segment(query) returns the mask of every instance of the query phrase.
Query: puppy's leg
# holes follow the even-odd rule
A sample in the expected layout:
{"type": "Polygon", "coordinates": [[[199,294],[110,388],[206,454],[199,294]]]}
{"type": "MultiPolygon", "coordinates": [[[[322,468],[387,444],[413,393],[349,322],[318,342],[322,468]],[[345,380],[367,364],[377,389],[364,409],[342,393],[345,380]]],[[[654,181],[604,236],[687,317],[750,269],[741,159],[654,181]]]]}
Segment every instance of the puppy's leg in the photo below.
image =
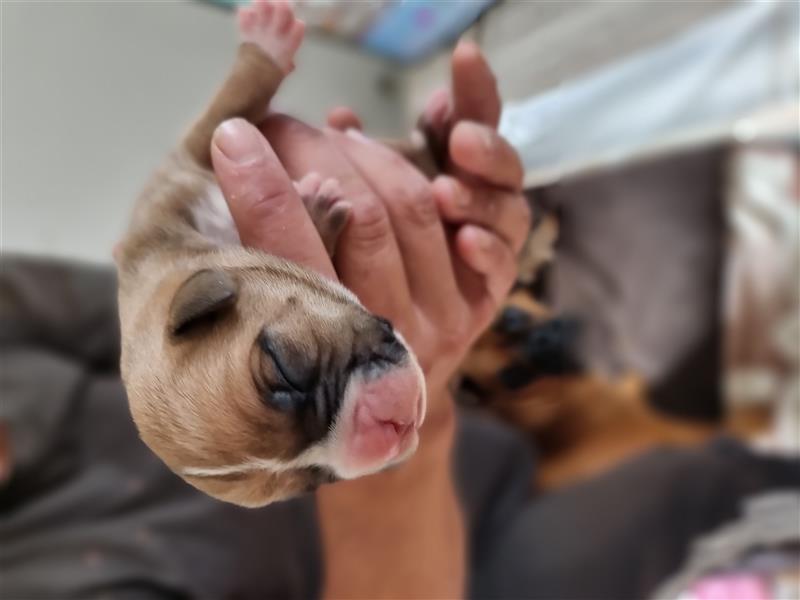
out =
{"type": "Polygon", "coordinates": [[[272,2],[268,0],[255,0],[253,5],[239,9],[239,27],[242,40],[233,69],[204,114],[194,125],[183,142],[189,154],[202,166],[210,168],[210,142],[214,131],[219,124],[228,118],[241,117],[255,123],[264,118],[269,103],[283,79],[294,67],[293,58],[301,43],[304,31],[304,24],[295,18],[290,5],[285,2],[272,2]]]}
{"type": "Polygon", "coordinates": [[[311,172],[299,181],[295,183],[295,187],[300,195],[329,255],[333,257],[339,237],[345,226],[350,215],[351,205],[342,199],[342,193],[341,188],[337,180],[331,178],[324,180],[316,173],[311,172]]]}
{"type": "Polygon", "coordinates": [[[207,193],[214,180],[211,172],[210,145],[213,132],[220,123],[229,118],[240,117],[256,123],[265,115],[269,102],[285,76],[293,67],[293,57],[302,40],[304,24],[295,19],[289,3],[255,0],[254,5],[240,10],[239,24],[242,40],[236,60],[228,77],[204,113],[184,138],[178,152],[173,153],[154,175],[139,197],[128,234],[114,257],[121,271],[126,272],[144,257],[155,251],[168,249],[183,252],[209,249],[213,244],[198,231],[193,208],[207,193]]]}

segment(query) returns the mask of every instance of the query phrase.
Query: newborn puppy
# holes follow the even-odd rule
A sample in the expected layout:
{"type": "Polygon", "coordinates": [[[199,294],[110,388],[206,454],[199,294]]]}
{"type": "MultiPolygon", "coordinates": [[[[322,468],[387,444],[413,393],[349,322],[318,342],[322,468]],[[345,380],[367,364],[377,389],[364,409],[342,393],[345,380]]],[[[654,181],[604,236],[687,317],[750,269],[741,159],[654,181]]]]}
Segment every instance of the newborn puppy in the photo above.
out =
{"type": "MultiPolygon", "coordinates": [[[[240,11],[241,46],[231,74],[203,116],[152,179],[137,202],[130,228],[116,253],[122,338],[121,369],[133,416],[143,440],[173,470],[192,485],[216,498],[254,508],[313,489],[321,483],[373,473],[405,459],[415,450],[425,410],[424,377],[415,357],[389,321],[368,312],[353,294],[340,285],[279,258],[241,246],[233,222],[210,167],[210,140],[218,123],[236,116],[258,123],[284,76],[289,73],[304,30],[286,2],[259,1],[240,11]]],[[[348,206],[341,198],[336,182],[311,174],[296,184],[329,252],[347,220],[348,206]]]]}

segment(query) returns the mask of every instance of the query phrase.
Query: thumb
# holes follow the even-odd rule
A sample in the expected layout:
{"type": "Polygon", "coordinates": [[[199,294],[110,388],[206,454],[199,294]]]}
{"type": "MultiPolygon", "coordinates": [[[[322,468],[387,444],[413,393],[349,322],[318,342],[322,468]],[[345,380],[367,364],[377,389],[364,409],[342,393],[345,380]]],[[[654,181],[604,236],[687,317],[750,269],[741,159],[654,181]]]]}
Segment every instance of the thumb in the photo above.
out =
{"type": "Polygon", "coordinates": [[[341,131],[345,131],[351,129],[363,130],[363,125],[357,114],[348,107],[340,106],[330,110],[327,115],[327,122],[330,127],[341,131]]]}
{"type": "Polygon", "coordinates": [[[320,238],[289,177],[266,138],[249,122],[239,118],[226,121],[219,125],[212,138],[211,151],[212,162],[219,185],[226,200],[243,245],[263,251],[313,269],[334,279],[334,270],[320,238]]]}

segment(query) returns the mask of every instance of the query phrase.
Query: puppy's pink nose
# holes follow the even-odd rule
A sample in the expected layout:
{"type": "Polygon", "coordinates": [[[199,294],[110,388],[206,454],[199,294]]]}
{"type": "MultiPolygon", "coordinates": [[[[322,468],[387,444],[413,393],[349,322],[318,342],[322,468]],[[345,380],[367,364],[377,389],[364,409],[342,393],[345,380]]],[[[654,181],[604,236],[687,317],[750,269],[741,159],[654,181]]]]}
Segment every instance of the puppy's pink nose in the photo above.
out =
{"type": "Polygon", "coordinates": [[[350,466],[357,471],[370,471],[380,468],[406,453],[417,441],[416,431],[422,421],[424,408],[421,399],[423,394],[422,383],[418,370],[410,365],[388,369],[385,373],[361,385],[357,396],[352,425],[352,436],[347,454],[350,466]]]}
{"type": "Polygon", "coordinates": [[[418,418],[418,399],[422,391],[420,379],[417,370],[409,365],[400,367],[390,368],[383,374],[372,380],[362,384],[360,398],[360,406],[378,422],[391,422],[401,426],[415,424],[418,418]]]}

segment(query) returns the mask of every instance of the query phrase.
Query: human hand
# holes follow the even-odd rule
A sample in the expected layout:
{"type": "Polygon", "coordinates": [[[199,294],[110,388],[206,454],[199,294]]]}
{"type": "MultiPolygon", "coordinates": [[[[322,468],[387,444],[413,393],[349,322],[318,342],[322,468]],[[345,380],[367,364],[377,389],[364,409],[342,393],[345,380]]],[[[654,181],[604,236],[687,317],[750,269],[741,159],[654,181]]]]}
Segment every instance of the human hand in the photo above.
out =
{"type": "MultiPolygon", "coordinates": [[[[432,192],[442,217],[448,225],[448,234],[454,249],[452,260],[461,290],[472,299],[477,313],[477,321],[486,326],[505,297],[516,276],[516,257],[523,245],[530,227],[530,212],[522,192],[522,168],[516,153],[496,131],[500,113],[500,101],[494,77],[479,49],[473,43],[461,42],[455,50],[452,59],[452,92],[442,88],[432,95],[420,120],[420,125],[434,150],[445,154],[444,164],[447,173],[434,179],[432,192]]],[[[348,108],[340,107],[328,113],[329,126],[342,131],[362,128],[360,119],[348,108]]]]}
{"type": "MultiPolygon", "coordinates": [[[[264,127],[291,176],[298,178],[312,170],[339,180],[354,213],[338,247],[336,265],[343,282],[355,290],[369,308],[393,319],[400,330],[416,332],[407,337],[427,368],[431,410],[428,422],[451,422],[452,402],[443,387],[472,338],[481,331],[474,326],[491,319],[501,287],[488,282],[493,273],[483,276],[476,258],[493,245],[475,244],[464,219],[463,234],[467,241],[456,245],[456,254],[446,253],[448,236],[438,219],[433,190],[422,177],[394,153],[356,135],[315,130],[289,118],[275,116],[264,127]],[[446,311],[450,303],[439,301],[431,286],[440,286],[459,308],[460,316],[446,311]],[[475,304],[463,277],[474,277],[475,304]],[[448,267],[443,282],[434,276],[441,267],[448,267]],[[418,263],[426,269],[408,269],[418,263]],[[436,322],[440,310],[445,321],[436,322]],[[439,332],[444,339],[431,339],[439,332]]],[[[326,591],[332,595],[368,593],[383,589],[390,595],[457,595],[463,573],[464,534],[454,489],[449,481],[449,443],[436,444],[441,452],[419,454],[401,469],[320,490],[319,506],[326,560],[326,591]],[[417,567],[411,579],[398,568],[402,558],[414,555],[425,568],[417,567]],[[390,546],[382,542],[388,535],[395,541],[390,546]],[[410,523],[405,517],[410,513],[418,516],[410,523]]],[[[219,154],[226,141],[215,137],[214,159],[217,174],[244,243],[290,259],[334,277],[333,269],[294,190],[267,143],[254,135],[240,162],[219,154]]],[[[475,216],[472,225],[500,243],[515,237],[502,210],[490,210],[485,217],[475,216]]],[[[423,439],[452,440],[452,425],[447,436],[423,435],[423,439]]],[[[505,277],[510,285],[514,274],[505,277]]]]}
{"type": "MultiPolygon", "coordinates": [[[[334,130],[318,131],[288,117],[276,115],[266,121],[264,129],[289,173],[296,179],[313,170],[339,180],[344,196],[353,207],[350,223],[342,234],[334,260],[340,280],[358,295],[368,309],[391,320],[414,350],[426,374],[429,399],[428,429],[448,420],[453,409],[445,387],[470,345],[490,321],[505,291],[486,287],[481,274],[473,271],[465,264],[453,264],[447,232],[440,219],[431,184],[414,167],[393,151],[352,131],[345,134],[334,130]]],[[[485,263],[493,260],[508,273],[506,287],[513,281],[514,257],[512,251],[495,259],[495,248],[503,246],[502,235],[493,233],[493,215],[487,215],[487,228],[467,227],[455,238],[455,244],[462,244],[469,258],[485,263]]]]}
{"type": "Polygon", "coordinates": [[[221,124],[217,129],[212,140],[211,157],[217,180],[226,199],[243,245],[261,250],[286,259],[336,280],[336,274],[319,236],[289,177],[269,143],[255,127],[242,119],[232,119],[221,124]]]}
{"type": "Polygon", "coordinates": [[[522,192],[523,169],[516,151],[497,133],[501,104],[494,76],[479,48],[471,42],[461,42],[454,51],[451,63],[452,90],[440,89],[431,96],[420,120],[421,126],[434,145],[446,150],[445,173],[434,180],[434,195],[443,219],[455,228],[456,255],[469,268],[483,277],[475,283],[480,289],[481,283],[497,305],[504,300],[516,276],[516,258],[524,243],[530,228],[530,210],[522,192]]]}
{"type": "MultiPolygon", "coordinates": [[[[448,248],[427,181],[400,157],[383,147],[372,159],[377,174],[390,175],[384,183],[395,187],[375,189],[357,166],[376,144],[333,132],[328,135],[284,118],[283,143],[289,146],[286,164],[313,156],[309,169],[296,165],[295,178],[313,168],[321,174],[338,178],[354,211],[338,247],[336,263],[342,280],[355,290],[371,310],[390,316],[428,366],[429,406],[428,416],[417,453],[400,467],[366,477],[321,488],[316,495],[325,567],[324,594],[331,597],[457,597],[464,591],[465,537],[457,493],[450,479],[453,432],[452,403],[445,392],[431,393],[431,373],[438,370],[436,333],[439,329],[427,309],[434,304],[421,287],[442,268],[447,286],[454,287],[448,248]],[[432,242],[414,236],[416,198],[420,198],[435,238],[432,242]],[[386,206],[396,202],[398,226],[391,220],[386,206]],[[428,269],[405,268],[423,259],[428,269]],[[412,577],[407,572],[409,555],[415,557],[412,577]],[[384,202],[379,194],[390,194],[393,202],[384,202]],[[356,157],[352,163],[346,151],[356,157]]],[[[213,138],[212,157],[216,174],[244,244],[287,258],[332,277],[336,276],[310,220],[287,175],[267,141],[245,121],[222,124],[213,138]]]]}
{"type": "MultiPolygon", "coordinates": [[[[436,433],[432,432],[429,418],[416,455],[397,469],[321,488],[317,495],[325,571],[324,594],[331,597],[453,597],[461,595],[465,560],[465,538],[456,492],[450,480],[450,454],[453,437],[453,419],[440,418],[436,433]],[[400,567],[413,555],[420,562],[411,578],[400,567]]],[[[396,237],[384,203],[341,150],[345,144],[356,145],[355,155],[373,143],[329,136],[286,118],[277,126],[283,134],[277,136],[288,149],[285,159],[287,166],[312,156],[308,169],[295,163],[292,172],[296,179],[312,168],[326,176],[337,176],[354,211],[337,249],[337,263],[342,280],[356,291],[369,308],[392,318],[418,354],[426,354],[430,372],[436,357],[427,352],[433,331],[411,341],[409,332],[416,333],[420,314],[414,301],[399,240],[409,243],[405,218],[396,237]]],[[[248,123],[240,120],[224,123],[214,135],[211,154],[216,174],[244,244],[287,258],[332,277],[337,277],[309,218],[289,178],[266,139],[248,123]]],[[[451,273],[447,248],[427,181],[419,181],[413,168],[393,154],[382,154],[377,165],[381,173],[396,173],[390,180],[399,185],[391,198],[410,201],[416,198],[414,186],[421,185],[430,220],[439,228],[433,260],[447,273],[451,273]],[[402,179],[404,169],[411,170],[410,189],[402,179]]],[[[446,418],[452,409],[448,398],[438,397],[436,414],[446,418]]],[[[420,248],[411,248],[405,258],[415,260],[420,248]]],[[[435,403],[429,391],[429,406],[435,403]]]]}
{"type": "MultiPolygon", "coordinates": [[[[483,284],[497,304],[502,301],[513,281],[514,261],[509,259],[520,252],[530,228],[530,210],[521,191],[523,170],[517,154],[496,130],[500,115],[501,105],[494,76],[479,48],[471,42],[461,42],[455,49],[451,60],[452,90],[443,87],[432,94],[419,120],[419,126],[425,133],[434,152],[444,155],[445,175],[438,176],[434,183],[434,195],[443,219],[453,227],[456,254],[455,267],[460,269],[459,261],[484,277],[483,284]]],[[[342,130],[363,128],[360,119],[347,107],[338,107],[328,113],[328,122],[331,127],[342,130]]]]}

